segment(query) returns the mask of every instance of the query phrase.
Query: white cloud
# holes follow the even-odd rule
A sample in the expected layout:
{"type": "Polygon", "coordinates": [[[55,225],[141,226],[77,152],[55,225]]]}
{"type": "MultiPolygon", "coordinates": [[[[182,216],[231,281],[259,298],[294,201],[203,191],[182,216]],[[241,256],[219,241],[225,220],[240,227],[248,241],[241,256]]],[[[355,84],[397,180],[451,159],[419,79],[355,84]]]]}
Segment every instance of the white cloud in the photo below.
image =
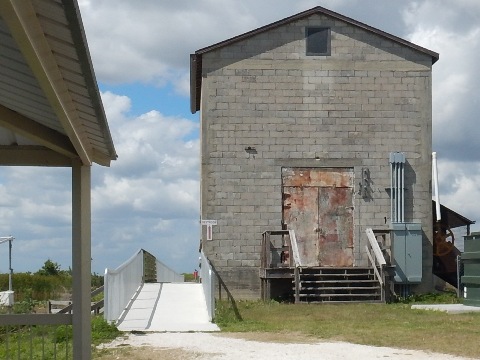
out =
{"type": "MultiPolygon", "coordinates": [[[[92,253],[94,269],[118,266],[141,247],[158,255],[166,264],[186,268],[195,266],[199,235],[198,212],[199,154],[198,123],[185,119],[185,115],[167,116],[168,100],[161,104],[152,103],[150,112],[135,117],[131,116],[132,102],[127,96],[106,92],[101,95],[119,159],[109,168],[94,166],[92,171],[93,241],[92,253]]],[[[79,4],[98,81],[111,84],[142,83],[158,87],[169,84],[184,100],[189,93],[189,54],[201,48],[319,5],[318,1],[236,0],[161,1],[151,0],[80,0],[79,4]]],[[[477,141],[480,137],[477,121],[480,103],[480,69],[475,65],[480,49],[480,2],[476,0],[423,0],[419,1],[329,0],[320,5],[390,33],[407,38],[440,54],[440,59],[433,67],[434,147],[439,156],[442,203],[474,220],[480,218],[476,203],[480,196],[480,172],[477,141]]],[[[67,267],[70,262],[71,229],[69,225],[71,194],[70,169],[5,168],[0,170],[0,236],[13,234],[19,239],[14,246],[17,256],[30,260],[17,265],[37,270],[49,256],[67,267]]]]}
{"type": "Polygon", "coordinates": [[[480,194],[480,168],[478,155],[480,148],[480,129],[478,125],[478,113],[480,109],[480,70],[477,64],[477,57],[480,52],[480,1],[461,0],[454,3],[443,0],[425,0],[411,3],[403,13],[403,17],[410,30],[409,40],[440,53],[440,59],[433,67],[433,140],[434,150],[438,152],[438,157],[441,197],[441,202],[447,206],[473,220],[480,219],[480,209],[477,205],[480,194]]]}
{"type": "MultiPolygon", "coordinates": [[[[140,2],[133,1],[107,0],[98,1],[84,0],[79,3],[93,61],[98,78],[103,82],[112,84],[140,82],[162,87],[170,82],[178,94],[189,96],[189,54],[199,49],[311,8],[318,5],[317,1],[307,0],[291,2],[279,2],[275,0],[263,0],[259,2],[255,0],[213,0],[191,1],[187,0],[167,1],[144,0],[140,2]]],[[[355,6],[354,11],[361,11],[365,7],[357,1],[329,0],[323,6],[339,9],[355,6]]]]}
{"type": "MultiPolygon", "coordinates": [[[[98,262],[98,266],[116,267],[126,260],[140,247],[156,253],[163,254],[162,259],[181,269],[182,264],[194,264],[198,245],[199,177],[198,139],[195,140],[198,123],[179,117],[168,117],[155,110],[136,117],[129,116],[131,102],[129,98],[109,92],[102,94],[103,101],[119,158],[109,168],[94,166],[92,170],[92,255],[98,262]]],[[[28,258],[32,261],[19,263],[15,268],[39,269],[48,257],[67,268],[71,262],[71,169],[23,167],[1,168],[0,203],[0,234],[16,236],[17,240],[15,246],[16,258],[28,258]]]]}
{"type": "Polygon", "coordinates": [[[480,131],[477,125],[477,114],[480,104],[479,98],[480,88],[480,70],[477,64],[477,57],[480,52],[480,25],[478,21],[480,14],[480,2],[466,0],[462,0],[454,4],[450,2],[429,0],[421,2],[414,2],[404,13],[405,22],[412,30],[409,36],[410,40],[440,53],[440,59],[433,67],[433,92],[434,146],[443,158],[464,160],[466,158],[477,162],[476,153],[478,148],[476,144],[480,131]]]}
{"type": "Polygon", "coordinates": [[[146,250],[160,254],[163,261],[169,260],[177,264],[180,258],[183,262],[193,261],[198,244],[197,231],[194,226],[185,227],[185,223],[198,223],[199,203],[199,139],[192,140],[198,130],[198,123],[179,117],[166,117],[158,111],[152,111],[133,118],[128,115],[129,108],[127,98],[107,92],[103,97],[107,115],[116,124],[112,130],[117,152],[119,156],[117,161],[113,162],[111,168],[95,168],[97,173],[92,191],[92,203],[94,215],[94,244],[95,257],[102,258],[113,251],[120,254],[124,261],[140,247],[146,250]]]}
{"type": "MultiPolygon", "coordinates": [[[[478,199],[480,199],[480,165],[469,162],[461,162],[448,160],[444,160],[439,163],[439,177],[440,199],[441,203],[470,219],[476,221],[480,218],[480,208],[478,205],[478,199]]],[[[473,226],[478,228],[478,225],[473,226]]]]}

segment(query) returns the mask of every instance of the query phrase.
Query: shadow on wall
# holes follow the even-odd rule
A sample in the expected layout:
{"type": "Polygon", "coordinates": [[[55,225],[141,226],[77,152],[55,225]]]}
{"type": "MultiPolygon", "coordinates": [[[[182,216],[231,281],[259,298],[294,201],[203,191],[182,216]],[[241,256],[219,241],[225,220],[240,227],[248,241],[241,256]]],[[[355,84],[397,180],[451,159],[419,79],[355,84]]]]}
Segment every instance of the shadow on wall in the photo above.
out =
{"type": "Polygon", "coordinates": [[[412,222],[414,219],[414,206],[413,191],[414,185],[417,181],[415,172],[407,159],[406,159],[404,167],[405,173],[405,204],[404,208],[405,214],[405,222],[412,222]]]}
{"type": "Polygon", "coordinates": [[[235,300],[231,293],[228,289],[226,285],[221,278],[218,273],[215,267],[211,264],[212,269],[216,276],[216,277],[218,284],[218,298],[221,302],[222,298],[222,287],[227,295],[227,299],[231,306],[234,312],[236,319],[240,321],[244,321],[239,311],[235,300]]]}

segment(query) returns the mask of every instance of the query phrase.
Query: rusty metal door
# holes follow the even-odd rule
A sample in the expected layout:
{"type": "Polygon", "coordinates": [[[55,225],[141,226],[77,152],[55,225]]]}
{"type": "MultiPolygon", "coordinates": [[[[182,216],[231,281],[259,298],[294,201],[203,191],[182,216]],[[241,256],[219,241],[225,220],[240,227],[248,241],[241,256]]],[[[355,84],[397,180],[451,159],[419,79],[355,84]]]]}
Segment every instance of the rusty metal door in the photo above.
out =
{"type": "Polygon", "coordinates": [[[287,228],[295,230],[299,251],[303,264],[309,266],[353,266],[353,173],[352,169],[312,168],[283,168],[282,172],[283,190],[283,218],[287,228]]]}

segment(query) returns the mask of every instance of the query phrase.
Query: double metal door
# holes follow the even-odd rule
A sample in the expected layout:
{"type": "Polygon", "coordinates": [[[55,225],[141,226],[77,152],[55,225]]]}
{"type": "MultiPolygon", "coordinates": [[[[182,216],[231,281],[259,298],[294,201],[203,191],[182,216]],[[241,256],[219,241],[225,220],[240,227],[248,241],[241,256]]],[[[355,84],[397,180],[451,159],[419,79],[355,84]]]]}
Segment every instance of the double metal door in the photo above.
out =
{"type": "Polygon", "coordinates": [[[347,267],[353,266],[353,171],[348,168],[283,168],[282,172],[283,190],[283,219],[288,229],[295,230],[299,251],[303,264],[307,266],[318,266],[347,267]]]}

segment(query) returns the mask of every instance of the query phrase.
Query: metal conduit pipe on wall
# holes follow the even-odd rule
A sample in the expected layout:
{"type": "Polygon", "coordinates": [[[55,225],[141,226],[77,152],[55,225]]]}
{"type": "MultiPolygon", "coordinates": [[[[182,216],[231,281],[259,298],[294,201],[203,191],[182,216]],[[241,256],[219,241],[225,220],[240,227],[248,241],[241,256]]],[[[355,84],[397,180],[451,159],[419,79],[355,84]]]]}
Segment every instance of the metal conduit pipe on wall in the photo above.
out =
{"type": "Polygon", "coordinates": [[[392,152],[390,155],[391,191],[391,223],[403,223],[405,220],[404,214],[405,204],[405,170],[404,172],[405,157],[404,153],[396,152],[392,152]]]}

